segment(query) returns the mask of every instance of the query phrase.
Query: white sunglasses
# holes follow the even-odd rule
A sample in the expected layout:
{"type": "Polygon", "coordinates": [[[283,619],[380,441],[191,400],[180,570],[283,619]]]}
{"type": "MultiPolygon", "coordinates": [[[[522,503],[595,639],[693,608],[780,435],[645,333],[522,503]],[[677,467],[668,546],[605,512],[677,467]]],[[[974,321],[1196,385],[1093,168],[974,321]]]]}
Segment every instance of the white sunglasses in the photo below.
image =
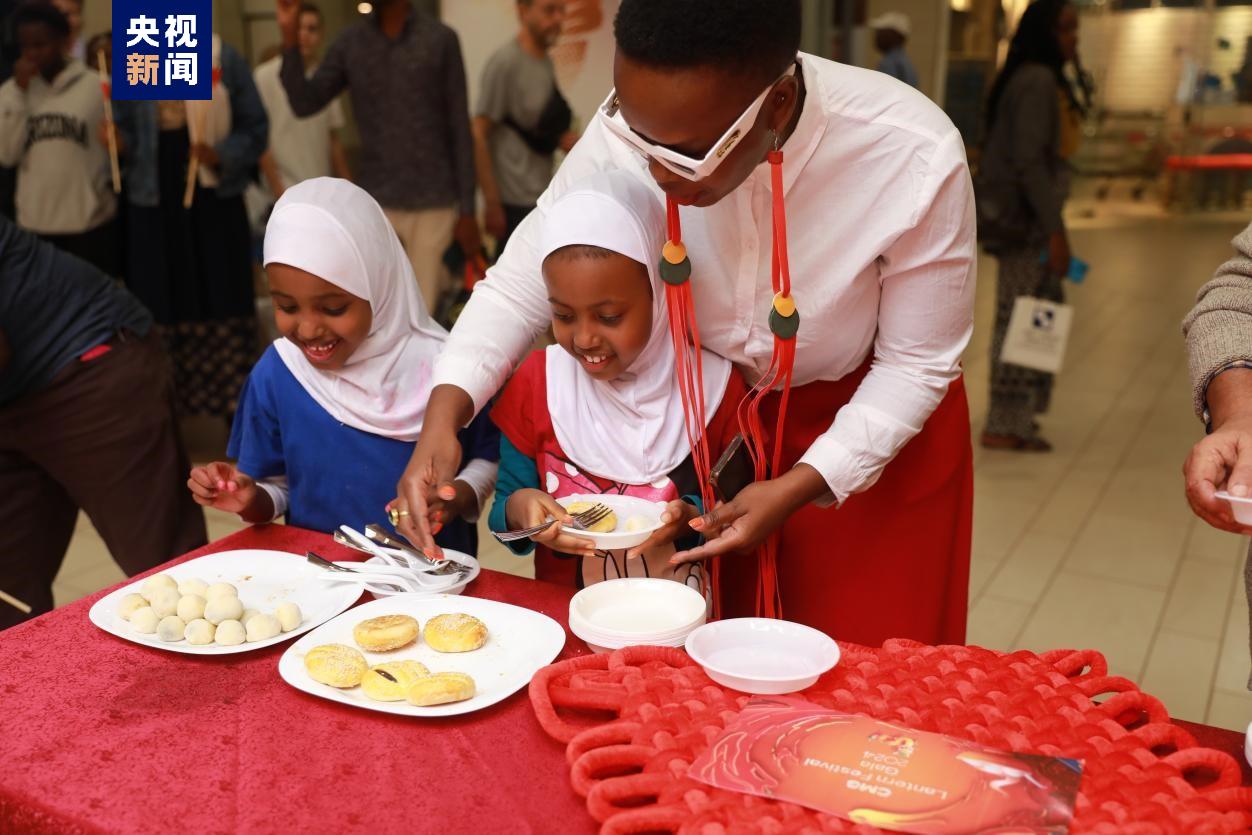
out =
{"type": "Polygon", "coordinates": [[[622,115],[616,89],[612,89],[598,111],[599,117],[614,134],[645,156],[654,159],[672,172],[690,180],[700,180],[710,175],[738,144],[750,129],[769,94],[781,80],[795,74],[796,66],[794,61],[781,76],[765,88],[701,159],[694,158],[646,140],[631,128],[622,115]]]}

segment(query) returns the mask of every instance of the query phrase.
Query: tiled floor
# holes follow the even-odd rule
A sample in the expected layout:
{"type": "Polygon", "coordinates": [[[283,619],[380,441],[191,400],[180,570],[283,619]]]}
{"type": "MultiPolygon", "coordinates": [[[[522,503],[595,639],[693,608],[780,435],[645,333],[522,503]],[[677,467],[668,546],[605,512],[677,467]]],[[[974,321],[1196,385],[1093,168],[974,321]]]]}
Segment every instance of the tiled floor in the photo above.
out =
{"type": "MultiPolygon", "coordinates": [[[[1180,465],[1202,428],[1192,415],[1179,324],[1197,288],[1228,255],[1228,241],[1245,221],[1210,216],[1167,220],[1148,210],[1075,219],[1074,251],[1093,265],[1087,283],[1071,290],[1077,318],[1066,367],[1057,387],[1053,412],[1043,423],[1057,450],[1046,457],[978,451],[970,642],[1000,649],[1094,647],[1105,651],[1113,672],[1134,679],[1163,700],[1174,716],[1241,729],[1252,719],[1252,696],[1245,688],[1249,670],[1248,621],[1241,576],[1245,545],[1238,537],[1213,531],[1191,517],[1183,498],[1180,465]]],[[[55,587],[60,604],[122,579],[90,525],[83,520],[55,587]]],[[[987,348],[994,293],[994,266],[984,263],[978,292],[976,333],[966,357],[976,438],[986,406],[987,348]]],[[[526,575],[532,567],[483,536],[485,565],[526,575]]],[[[223,443],[215,426],[194,426],[193,456],[202,460],[215,456],[223,443]]],[[[210,532],[215,538],[240,527],[235,519],[210,513],[210,532]]]]}

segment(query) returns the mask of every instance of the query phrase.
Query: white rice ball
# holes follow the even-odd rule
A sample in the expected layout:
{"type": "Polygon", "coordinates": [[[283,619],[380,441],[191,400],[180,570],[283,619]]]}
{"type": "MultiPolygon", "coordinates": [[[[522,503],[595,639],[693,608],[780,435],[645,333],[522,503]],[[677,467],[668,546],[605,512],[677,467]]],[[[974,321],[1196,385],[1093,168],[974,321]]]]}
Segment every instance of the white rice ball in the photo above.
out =
{"type": "Polygon", "coordinates": [[[188,623],[197,619],[203,618],[206,605],[205,598],[197,594],[187,594],[180,598],[176,612],[178,616],[188,623]]]}
{"type": "Polygon", "coordinates": [[[156,632],[159,620],[155,612],[151,607],[145,606],[145,607],[135,610],[130,617],[130,622],[133,628],[138,632],[144,634],[151,634],[156,632]]]}
{"type": "Polygon", "coordinates": [[[279,620],[274,615],[258,614],[246,622],[246,639],[250,642],[266,640],[279,635],[282,630],[279,620]]]}
{"type": "Polygon", "coordinates": [[[232,620],[237,620],[242,617],[243,608],[238,598],[233,596],[220,595],[208,599],[203,615],[205,619],[216,625],[220,625],[223,621],[232,620]]]}
{"type": "Polygon", "coordinates": [[[124,596],[121,600],[118,606],[118,615],[124,620],[130,620],[132,614],[136,611],[149,605],[147,601],[142,595],[132,593],[124,596]]]}
{"type": "Polygon", "coordinates": [[[156,633],[158,638],[163,641],[170,642],[175,642],[183,640],[186,627],[186,623],[176,615],[171,615],[161,619],[157,627],[156,633]]]}
{"type": "Polygon", "coordinates": [[[215,627],[205,619],[201,618],[193,620],[187,624],[184,632],[184,636],[190,645],[207,645],[213,643],[215,635],[215,627]]]}
{"type": "Polygon", "coordinates": [[[222,596],[229,596],[238,597],[238,592],[235,586],[229,583],[222,582],[213,584],[208,586],[203,596],[210,602],[217,597],[222,596]]]}
{"type": "Polygon", "coordinates": [[[181,581],[178,585],[178,590],[181,596],[194,595],[198,595],[202,597],[207,597],[208,584],[203,580],[194,578],[181,581]]]}
{"type": "Polygon", "coordinates": [[[175,587],[166,587],[154,591],[148,599],[149,604],[159,618],[163,618],[175,614],[178,608],[180,597],[175,587]]]}
{"type": "Polygon", "coordinates": [[[297,604],[288,601],[282,603],[278,606],[275,614],[279,622],[284,633],[289,632],[299,627],[302,621],[302,614],[300,609],[297,604]]]}
{"type": "Polygon", "coordinates": [[[159,574],[148,578],[144,581],[141,587],[140,594],[146,599],[150,601],[153,595],[158,591],[162,589],[168,589],[177,593],[177,584],[170,575],[163,574],[159,574]]]}
{"type": "Polygon", "coordinates": [[[228,646],[232,646],[241,644],[245,641],[246,633],[242,624],[236,620],[226,620],[217,625],[215,636],[215,640],[219,645],[228,646]]]}

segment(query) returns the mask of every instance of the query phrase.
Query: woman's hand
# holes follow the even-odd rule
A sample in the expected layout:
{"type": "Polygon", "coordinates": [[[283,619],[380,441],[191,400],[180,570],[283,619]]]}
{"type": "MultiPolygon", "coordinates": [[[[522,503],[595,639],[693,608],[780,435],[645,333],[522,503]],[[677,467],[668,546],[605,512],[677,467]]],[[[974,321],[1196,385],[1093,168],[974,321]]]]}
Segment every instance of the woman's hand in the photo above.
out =
{"type": "Polygon", "coordinates": [[[684,500],[675,500],[668,503],[660,517],[663,526],[653,532],[645,542],[627,551],[627,559],[637,558],[646,550],[659,546],[669,544],[690,533],[690,523],[698,517],[697,508],[684,500]]]}
{"type": "Polygon", "coordinates": [[[757,546],[798,509],[826,493],[828,488],[820,473],[808,465],[800,464],[779,478],[747,485],[734,499],[691,521],[689,526],[707,538],[705,543],[688,551],[676,554],[669,561],[673,564],[695,562],[724,554],[750,551],[757,546]]]}
{"type": "Polygon", "coordinates": [[[201,165],[216,169],[220,164],[220,158],[217,152],[212,146],[202,143],[196,143],[192,145],[191,152],[194,157],[198,159],[201,165]]]}
{"type": "Polygon", "coordinates": [[[467,424],[473,415],[473,402],[465,391],[455,386],[441,384],[432,390],[423,421],[423,430],[416,444],[409,463],[397,486],[398,504],[408,513],[400,517],[396,525],[397,532],[430,555],[436,556],[442,553],[434,541],[428,514],[430,504],[437,499],[440,489],[451,486],[462,460],[462,448],[457,437],[458,428],[467,424]]]}
{"type": "Polygon", "coordinates": [[[1068,274],[1071,261],[1071,252],[1065,231],[1061,229],[1050,236],[1048,247],[1048,264],[1050,275],[1058,277],[1063,277],[1068,274]]]}
{"type": "Polygon", "coordinates": [[[256,510],[261,492],[253,479],[228,462],[215,462],[207,465],[193,468],[187,483],[195,501],[200,505],[243,516],[251,510],[256,510]]]}
{"type": "Polygon", "coordinates": [[[465,481],[457,480],[449,484],[443,485],[437,489],[434,497],[428,502],[427,519],[433,535],[437,534],[451,521],[479,511],[477,494],[465,481]]]}
{"type": "Polygon", "coordinates": [[[506,505],[506,520],[511,530],[529,528],[542,524],[550,519],[557,519],[558,523],[531,537],[531,540],[563,553],[593,557],[597,550],[590,539],[565,533],[561,528],[572,524],[572,519],[565,509],[548,494],[540,490],[527,488],[515,492],[510,495],[506,505]]]}

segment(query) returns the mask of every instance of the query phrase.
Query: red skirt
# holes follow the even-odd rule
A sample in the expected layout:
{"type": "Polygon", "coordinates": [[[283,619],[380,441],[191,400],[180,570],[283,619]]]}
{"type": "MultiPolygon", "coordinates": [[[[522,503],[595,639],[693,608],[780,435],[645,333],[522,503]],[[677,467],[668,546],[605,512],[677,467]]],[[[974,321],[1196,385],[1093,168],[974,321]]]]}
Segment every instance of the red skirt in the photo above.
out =
{"type": "MultiPolygon", "coordinates": [[[[874,486],[847,499],[842,506],[819,509],[810,504],[789,518],[782,528],[778,569],[783,618],[817,628],[837,639],[876,647],[889,638],[909,638],[928,644],[964,644],[966,631],[973,504],[973,479],[968,406],[962,378],[957,378],[920,433],[903,448],[874,486]]],[[[835,382],[818,382],[795,388],[791,393],[782,451],[783,469],[790,469],[851,398],[869,366],[835,382]]],[[[756,556],[724,556],[720,584],[724,618],[755,615],[756,556]]],[[[775,391],[764,403],[761,422],[773,432],[779,397],[775,391]]]]}

